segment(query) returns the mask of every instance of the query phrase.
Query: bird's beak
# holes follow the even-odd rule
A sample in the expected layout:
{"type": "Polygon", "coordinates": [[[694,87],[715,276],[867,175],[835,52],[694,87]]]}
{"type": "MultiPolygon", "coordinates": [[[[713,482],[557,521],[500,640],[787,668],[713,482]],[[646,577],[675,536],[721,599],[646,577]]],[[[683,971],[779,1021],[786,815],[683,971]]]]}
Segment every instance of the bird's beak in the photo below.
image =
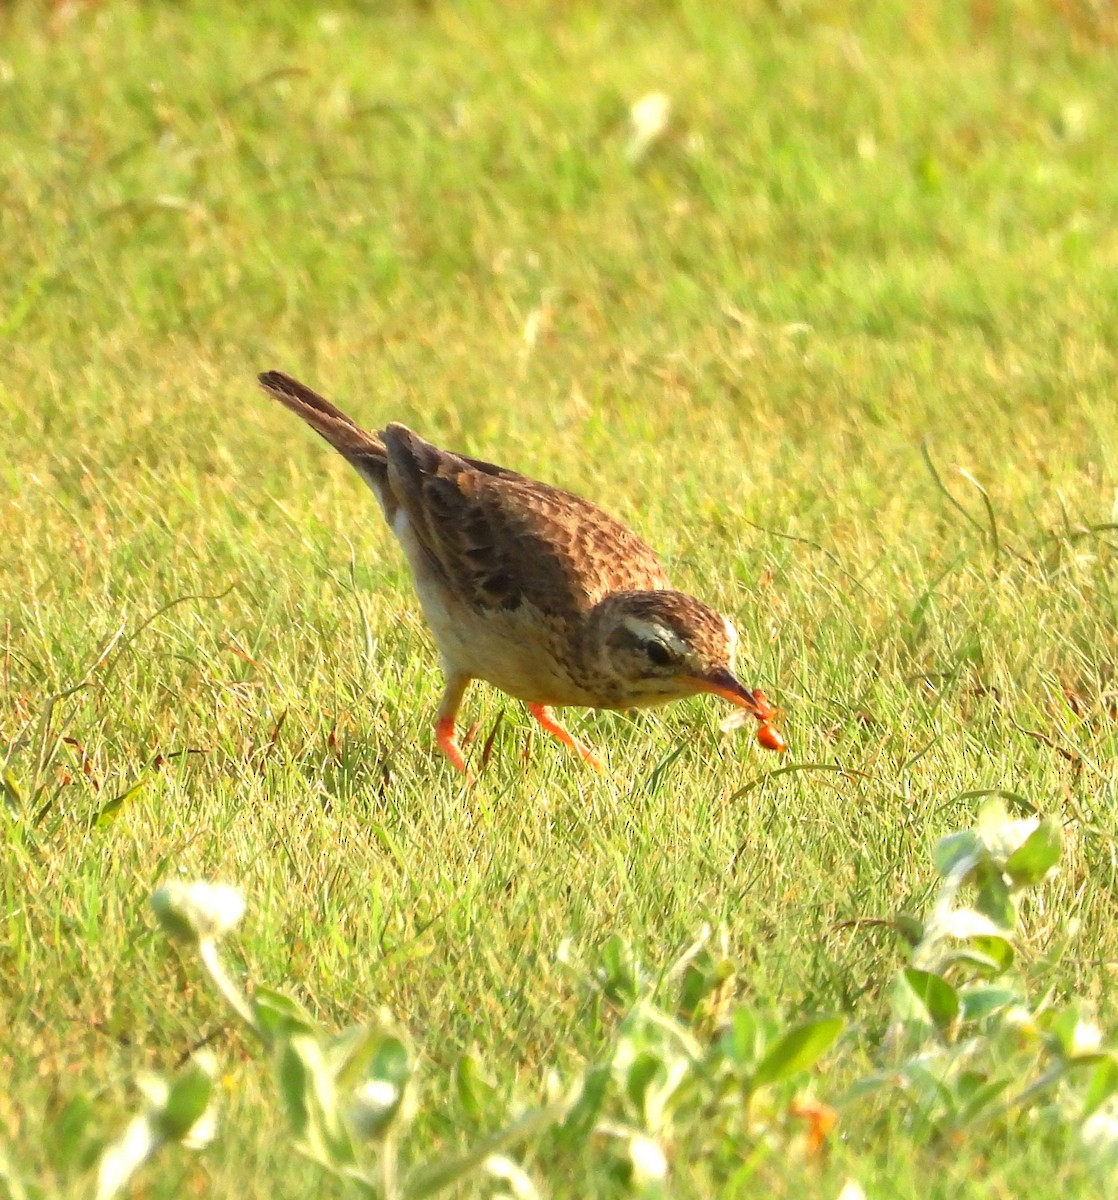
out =
{"type": "Polygon", "coordinates": [[[692,678],[698,690],[715,694],[757,715],[758,708],[754,695],[727,669],[721,668],[692,678]]]}

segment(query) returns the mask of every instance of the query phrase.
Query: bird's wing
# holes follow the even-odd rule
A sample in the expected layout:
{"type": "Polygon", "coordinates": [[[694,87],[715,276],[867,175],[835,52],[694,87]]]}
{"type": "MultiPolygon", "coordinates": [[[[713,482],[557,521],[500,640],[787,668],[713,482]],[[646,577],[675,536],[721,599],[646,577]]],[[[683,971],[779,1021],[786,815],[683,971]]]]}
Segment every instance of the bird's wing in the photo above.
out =
{"type": "Polygon", "coordinates": [[[433,563],[462,599],[479,610],[515,609],[527,602],[543,613],[583,613],[611,591],[660,589],[669,585],[658,556],[626,526],[581,497],[491,464],[442,451],[400,425],[392,424],[381,433],[388,457],[388,482],[396,500],[433,563]]]}

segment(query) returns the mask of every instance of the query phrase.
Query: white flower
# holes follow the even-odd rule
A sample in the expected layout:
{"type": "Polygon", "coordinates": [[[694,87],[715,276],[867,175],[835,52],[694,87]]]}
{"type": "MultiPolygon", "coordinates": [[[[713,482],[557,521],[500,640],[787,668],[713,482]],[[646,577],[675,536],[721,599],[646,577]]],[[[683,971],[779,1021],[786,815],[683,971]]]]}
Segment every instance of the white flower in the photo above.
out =
{"type": "Polygon", "coordinates": [[[1077,1057],[1094,1054],[1101,1048],[1103,1040],[1102,1032],[1098,1025],[1093,1022],[1080,1019],[1077,1022],[1072,1035],[1069,1057],[1077,1057]]]}
{"type": "Polygon", "coordinates": [[[641,97],[632,104],[630,111],[631,134],[626,153],[630,161],[635,162],[642,158],[652,144],[662,136],[668,127],[671,109],[671,99],[665,92],[651,92],[641,97]]]}
{"type": "Polygon", "coordinates": [[[391,1123],[401,1101],[401,1090],[387,1079],[368,1080],[353,1090],[349,1111],[349,1119],[355,1133],[361,1138],[370,1140],[380,1137],[391,1123]]]}
{"type": "Polygon", "coordinates": [[[995,861],[1000,864],[1009,859],[1039,827],[1040,821],[1034,817],[1013,819],[1008,816],[1004,804],[999,801],[992,801],[983,806],[980,812],[976,831],[981,841],[995,861]]]}
{"type": "Polygon", "coordinates": [[[1088,1117],[1080,1129],[1080,1137],[1084,1145],[1096,1154],[1111,1160],[1118,1154],[1118,1116],[1113,1105],[1108,1103],[1088,1117]]]}
{"type": "Polygon", "coordinates": [[[988,917],[974,909],[966,908],[958,908],[934,913],[933,920],[929,922],[926,937],[948,937],[965,940],[981,936],[993,936],[1004,937],[1005,933],[1004,929],[988,917]]]}
{"type": "Polygon", "coordinates": [[[1014,1005],[1005,1010],[1002,1019],[1003,1023],[1006,1027],[1014,1030],[1024,1037],[1032,1038],[1038,1035],[1039,1029],[1034,1014],[1022,1005],[1014,1005]]]}
{"type": "Polygon", "coordinates": [[[504,1193],[516,1200],[538,1200],[539,1194],[531,1179],[519,1165],[503,1155],[491,1155],[484,1162],[484,1168],[489,1175],[503,1185],[504,1193]]]}
{"type": "Polygon", "coordinates": [[[152,894],[150,901],[162,929],[170,937],[176,940],[193,943],[216,940],[237,926],[244,915],[245,901],[240,891],[230,885],[200,881],[184,883],[173,882],[160,888],[152,894]]]}
{"type": "Polygon", "coordinates": [[[637,1133],[630,1138],[629,1151],[633,1174],[633,1182],[639,1189],[666,1179],[668,1164],[663,1150],[658,1142],[642,1134],[637,1133]]]}

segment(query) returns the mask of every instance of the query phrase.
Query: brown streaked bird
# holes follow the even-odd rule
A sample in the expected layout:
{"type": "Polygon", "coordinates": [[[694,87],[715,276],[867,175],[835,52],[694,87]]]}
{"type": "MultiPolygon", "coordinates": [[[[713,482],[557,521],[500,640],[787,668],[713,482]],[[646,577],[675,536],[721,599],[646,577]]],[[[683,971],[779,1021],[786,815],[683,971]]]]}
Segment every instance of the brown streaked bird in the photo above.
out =
{"type": "Polygon", "coordinates": [[[570,705],[612,709],[653,706],[705,692],[719,695],[765,719],[753,694],[733,674],[736,631],[726,618],[695,598],[672,589],[658,557],[631,530],[584,498],[498,466],[442,450],[395,422],[377,433],[366,432],[327,400],[290,376],[273,371],[258,376],[261,387],[308,423],[355,468],[374,493],[409,562],[422,608],[434,636],[447,682],[434,725],[438,745],[457,770],[468,771],[456,737],[456,717],[469,681],[480,678],[523,702],[539,725],[600,769],[597,757],[558,722],[553,707],[570,705]]]}

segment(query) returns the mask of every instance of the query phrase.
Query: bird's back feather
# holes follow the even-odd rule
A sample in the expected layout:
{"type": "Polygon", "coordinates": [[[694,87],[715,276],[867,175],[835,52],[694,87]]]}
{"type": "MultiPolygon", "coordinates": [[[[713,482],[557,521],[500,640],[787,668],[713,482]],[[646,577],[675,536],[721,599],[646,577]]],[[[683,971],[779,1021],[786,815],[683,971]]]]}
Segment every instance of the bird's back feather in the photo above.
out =
{"type": "Polygon", "coordinates": [[[402,512],[432,568],[459,602],[479,611],[514,612],[526,603],[542,614],[568,618],[586,612],[610,592],[667,588],[668,580],[656,553],[622,523],[583,498],[499,466],[442,450],[395,422],[376,434],[369,434],[327,400],[280,371],[259,376],[262,388],[305,420],[364,476],[378,495],[394,530],[397,511],[402,512]]]}

